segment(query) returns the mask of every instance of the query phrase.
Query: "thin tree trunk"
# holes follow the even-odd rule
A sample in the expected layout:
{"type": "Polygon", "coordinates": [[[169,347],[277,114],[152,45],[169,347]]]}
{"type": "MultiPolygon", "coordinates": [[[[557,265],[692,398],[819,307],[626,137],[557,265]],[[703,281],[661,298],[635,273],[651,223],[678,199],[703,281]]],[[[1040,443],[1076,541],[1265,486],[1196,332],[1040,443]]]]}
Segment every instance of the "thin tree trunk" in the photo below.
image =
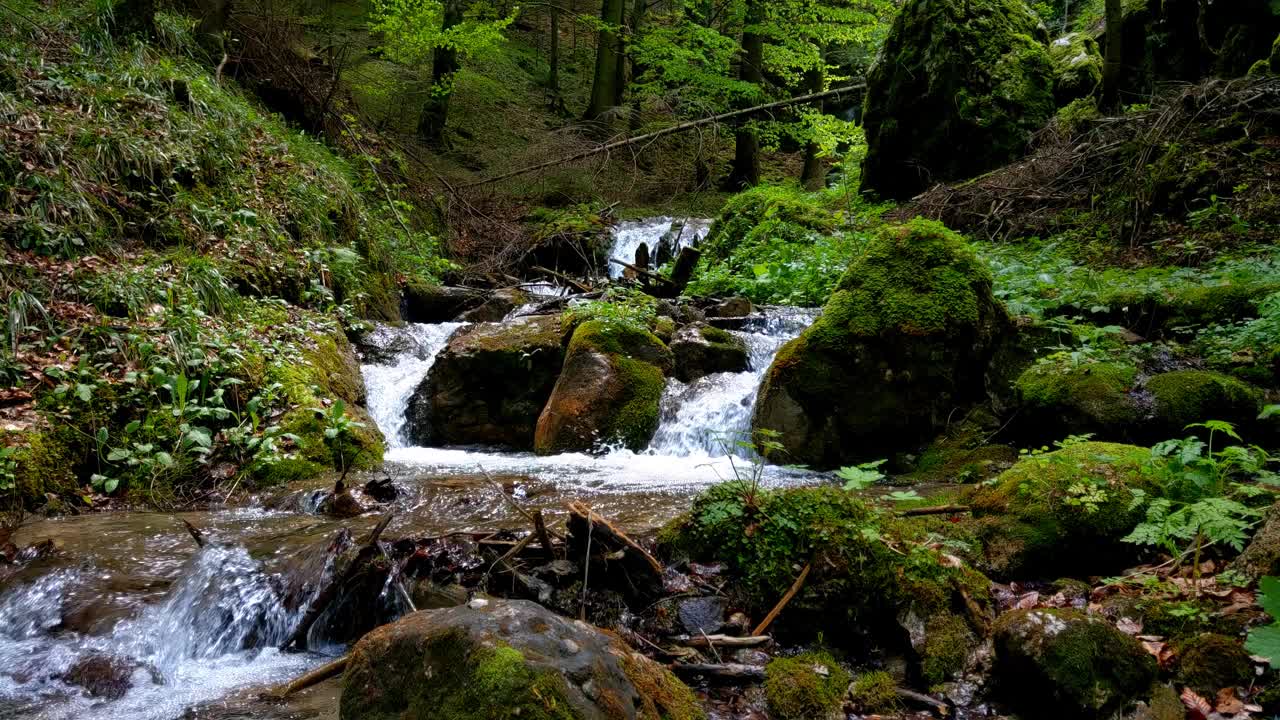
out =
{"type": "Polygon", "coordinates": [[[1106,48],[1104,61],[1102,107],[1108,111],[1117,109],[1119,105],[1121,74],[1123,63],[1123,13],[1122,0],[1106,0],[1105,9],[1106,28],[1105,32],[1106,48]]]}
{"type": "MultiPolygon", "coordinates": [[[[424,107],[418,127],[419,136],[427,143],[438,144],[443,138],[448,118],[449,103],[454,77],[460,68],[457,52],[453,47],[440,47],[435,49],[433,56],[431,94],[424,107]]],[[[442,21],[442,29],[447,30],[461,23],[463,19],[462,0],[445,0],[442,21]]]]}
{"type": "Polygon", "coordinates": [[[197,42],[207,55],[209,60],[214,63],[218,63],[226,52],[224,37],[230,18],[230,14],[232,7],[231,0],[200,0],[197,4],[197,9],[200,15],[195,32],[197,42]]]}
{"type": "MultiPolygon", "coordinates": [[[[824,188],[826,181],[826,166],[819,154],[820,149],[816,141],[810,140],[806,143],[804,155],[804,163],[801,178],[801,185],[808,190],[815,191],[824,188]]],[[[805,88],[808,93],[820,93],[825,83],[825,73],[823,68],[819,67],[807,71],[805,77],[805,88]]],[[[819,113],[823,111],[824,102],[817,100],[812,105],[819,113]]]]}
{"type": "MultiPolygon", "coordinates": [[[[643,25],[647,8],[647,0],[634,0],[631,18],[631,30],[633,42],[637,42],[643,30],[643,25]]],[[[632,104],[630,116],[630,129],[633,134],[638,131],[642,124],[641,118],[642,114],[641,99],[632,93],[632,104]]],[[[647,68],[642,64],[638,62],[633,53],[629,55],[631,64],[631,77],[633,81],[643,75],[647,68]]]]}
{"type": "MultiPolygon", "coordinates": [[[[758,185],[760,181],[760,148],[758,136],[753,129],[744,125],[735,132],[735,154],[728,182],[730,188],[736,190],[758,185]]],[[[762,0],[752,0],[748,8],[747,25],[742,37],[743,57],[740,65],[739,80],[763,87],[763,59],[764,37],[756,27],[763,19],[762,0]]]]}
{"type": "Polygon", "coordinates": [[[549,58],[550,68],[548,82],[550,94],[550,105],[551,109],[558,112],[563,111],[564,105],[560,88],[560,8],[553,4],[550,10],[550,34],[549,58]]]}
{"type": "Polygon", "coordinates": [[[599,119],[615,106],[618,92],[618,66],[620,55],[620,42],[619,33],[623,22],[624,0],[602,0],[601,19],[603,24],[599,34],[594,77],[590,103],[584,118],[590,121],[599,119]]]}

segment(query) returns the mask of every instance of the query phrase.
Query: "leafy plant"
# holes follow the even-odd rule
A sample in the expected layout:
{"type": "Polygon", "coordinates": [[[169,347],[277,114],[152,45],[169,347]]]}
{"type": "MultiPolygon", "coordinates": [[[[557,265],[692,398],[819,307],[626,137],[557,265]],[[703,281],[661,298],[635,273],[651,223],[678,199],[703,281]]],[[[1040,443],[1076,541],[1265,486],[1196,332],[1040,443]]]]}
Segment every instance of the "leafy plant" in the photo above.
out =
{"type": "Polygon", "coordinates": [[[887,461],[883,459],[850,467],[843,467],[836,471],[836,476],[840,479],[845,481],[843,487],[847,491],[854,492],[864,490],[883,480],[886,476],[880,469],[887,461]]]}
{"type": "Polygon", "coordinates": [[[1273,669],[1280,669],[1280,578],[1265,575],[1259,582],[1258,602],[1272,620],[1271,624],[1252,628],[1249,632],[1245,645],[1246,649],[1251,653],[1268,659],[1273,669]]]}

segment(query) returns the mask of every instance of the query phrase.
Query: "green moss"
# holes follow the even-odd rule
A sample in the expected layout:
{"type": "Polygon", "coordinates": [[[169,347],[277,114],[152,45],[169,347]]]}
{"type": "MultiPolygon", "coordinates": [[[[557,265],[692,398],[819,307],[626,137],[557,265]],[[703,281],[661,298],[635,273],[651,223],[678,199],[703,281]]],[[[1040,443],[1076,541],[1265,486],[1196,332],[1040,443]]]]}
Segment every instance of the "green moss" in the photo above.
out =
{"type": "Polygon", "coordinates": [[[1129,396],[1137,375],[1134,365],[1118,362],[1097,362],[1077,366],[1055,363],[1040,363],[1026,370],[1014,383],[1028,421],[1033,428],[1040,428],[1038,438],[1047,432],[1059,437],[1069,434],[1100,433],[1113,437],[1123,437],[1129,427],[1140,419],[1140,412],[1129,396]]]}
{"type": "Polygon", "coordinates": [[[1259,412],[1261,393],[1245,383],[1225,375],[1207,371],[1186,370],[1160,374],[1150,379],[1146,386],[1156,400],[1156,418],[1169,433],[1178,432],[1190,424],[1207,420],[1225,420],[1238,425],[1252,423],[1259,412]]]}
{"type": "Polygon", "coordinates": [[[1101,82],[1102,78],[1103,59],[1096,41],[1089,34],[1082,32],[1073,32],[1052,42],[1049,49],[1054,66],[1055,82],[1055,99],[1060,107],[1082,98],[1092,95],[1101,82]]]}
{"type": "Polygon", "coordinates": [[[664,667],[641,656],[631,654],[622,658],[623,670],[640,696],[639,720],[703,720],[706,716],[694,692],[664,667]]]}
{"type": "Polygon", "coordinates": [[[301,458],[289,458],[285,457],[270,463],[259,464],[253,468],[254,488],[271,488],[315,477],[326,471],[324,467],[311,461],[301,458]]]}
{"type": "Polygon", "coordinates": [[[924,647],[921,653],[921,676],[925,683],[930,687],[949,680],[956,674],[964,670],[969,654],[978,641],[967,621],[959,615],[951,614],[941,614],[932,618],[926,623],[924,647]]]}
{"type": "Polygon", "coordinates": [[[774,658],[766,667],[765,694],[770,710],[775,717],[797,720],[826,720],[839,713],[851,679],[850,675],[827,652],[809,652],[789,658],[774,658]],[[820,667],[826,672],[818,672],[820,667]]]}
{"type": "Polygon", "coordinates": [[[1132,638],[1121,633],[1108,623],[1077,610],[1062,609],[1013,610],[1002,616],[994,628],[998,658],[1010,688],[1028,705],[1054,717],[1106,717],[1149,689],[1156,676],[1156,666],[1152,657],[1132,638]]]}
{"type": "Polygon", "coordinates": [[[887,711],[894,711],[899,705],[899,699],[897,693],[897,684],[894,679],[889,673],[882,671],[874,671],[857,676],[851,689],[851,697],[862,709],[874,712],[887,711]]]}
{"type": "Polygon", "coordinates": [[[13,456],[16,466],[16,494],[25,507],[34,507],[45,502],[47,492],[60,495],[74,493],[79,486],[74,470],[80,463],[80,444],[69,427],[60,432],[41,431],[28,433],[13,456]]]}
{"type": "Polygon", "coordinates": [[[733,196],[725,205],[719,218],[713,225],[701,246],[705,258],[710,262],[727,260],[739,247],[788,242],[810,243],[815,236],[830,234],[836,229],[835,216],[818,202],[818,196],[807,193],[795,186],[763,185],[733,196]]]}
{"type": "Polygon", "coordinates": [[[1254,677],[1252,660],[1240,641],[1220,634],[1206,633],[1179,643],[1175,647],[1178,659],[1177,679],[1179,683],[1190,687],[1198,693],[1210,695],[1225,687],[1247,686],[1254,677]]]}
{"type": "Polygon", "coordinates": [[[563,676],[551,670],[535,670],[526,664],[523,654],[508,645],[496,644],[491,647],[480,646],[458,658],[456,670],[439,678],[444,686],[427,696],[415,695],[406,716],[424,720],[576,720],[576,716],[566,698],[567,688],[563,676]]]}
{"type": "Polygon", "coordinates": [[[676,324],[673,318],[665,316],[658,316],[654,323],[653,334],[665,343],[669,344],[676,331],[676,324]]]}
{"type": "Polygon", "coordinates": [[[737,338],[727,331],[710,325],[704,325],[699,328],[699,333],[704,339],[713,344],[728,345],[737,346],[738,342],[737,338]]]}
{"type": "Polygon", "coordinates": [[[1270,72],[1273,74],[1280,74],[1280,35],[1276,39],[1273,43],[1271,53],[1268,61],[1270,72]]]}
{"type": "Polygon", "coordinates": [[[1109,443],[1083,442],[1050,453],[1026,458],[998,477],[990,486],[977,488],[969,497],[988,569],[1000,576],[1014,576],[1024,573],[1055,576],[1083,571],[1097,572],[1128,557],[1132,549],[1119,541],[1142,519],[1142,509],[1132,507],[1132,490],[1157,491],[1146,469],[1152,457],[1149,451],[1141,447],[1109,443]]]}

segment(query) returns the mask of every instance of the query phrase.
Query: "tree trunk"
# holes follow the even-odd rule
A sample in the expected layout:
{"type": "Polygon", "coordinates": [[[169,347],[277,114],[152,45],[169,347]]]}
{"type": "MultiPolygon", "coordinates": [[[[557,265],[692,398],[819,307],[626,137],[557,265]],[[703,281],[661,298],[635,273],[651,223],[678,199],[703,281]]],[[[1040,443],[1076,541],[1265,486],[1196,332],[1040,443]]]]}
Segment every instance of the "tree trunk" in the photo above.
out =
{"type": "MultiPolygon", "coordinates": [[[[735,135],[735,155],[728,182],[730,189],[737,190],[758,185],[760,181],[760,151],[759,140],[754,130],[746,125],[738,129],[735,135]]],[[[747,25],[742,37],[743,57],[740,64],[739,79],[757,86],[763,86],[763,59],[764,37],[756,28],[763,20],[763,9],[762,0],[752,0],[748,8],[747,25]]]]}
{"type": "Polygon", "coordinates": [[[199,18],[195,32],[197,43],[206,53],[210,62],[216,64],[220,62],[222,57],[226,52],[224,37],[230,18],[232,6],[231,0],[199,0],[197,7],[199,18]]]}
{"type": "MultiPolygon", "coordinates": [[[[643,25],[647,8],[647,0],[634,0],[631,16],[631,30],[633,42],[637,41],[643,30],[643,25]]],[[[642,110],[641,99],[633,93],[630,117],[630,129],[633,134],[637,133],[642,125],[642,110]]],[[[642,64],[636,61],[634,55],[630,55],[631,71],[631,76],[633,80],[643,75],[647,68],[642,64]]]]}
{"type": "Polygon", "coordinates": [[[558,112],[563,111],[564,105],[560,90],[560,8],[553,4],[550,9],[550,30],[549,59],[550,68],[548,80],[548,87],[550,95],[550,106],[552,110],[558,112]]]}
{"type": "Polygon", "coordinates": [[[155,18],[156,10],[155,0],[125,0],[120,5],[116,7],[110,21],[110,29],[113,36],[119,38],[136,35],[148,40],[156,36],[155,18]]]}
{"type": "Polygon", "coordinates": [[[1106,0],[1105,9],[1106,30],[1105,35],[1106,48],[1104,61],[1102,106],[1104,110],[1110,111],[1119,108],[1121,78],[1123,65],[1123,13],[1122,0],[1106,0]]]}
{"type": "MultiPolygon", "coordinates": [[[[811,191],[821,190],[825,186],[826,180],[826,166],[819,154],[820,148],[815,141],[811,140],[806,143],[804,155],[804,163],[801,178],[801,183],[804,188],[811,191]]],[[[821,92],[825,83],[825,71],[820,67],[807,71],[805,75],[805,93],[816,93],[821,92]]],[[[818,100],[813,103],[813,107],[819,112],[823,111],[824,101],[818,100]]]]}
{"type": "MultiPolygon", "coordinates": [[[[460,67],[457,52],[453,47],[439,47],[434,50],[432,66],[432,82],[431,95],[425,105],[419,122],[418,133],[423,140],[430,144],[437,144],[443,139],[448,117],[449,103],[454,77],[460,67]]],[[[461,23],[463,19],[462,0],[445,0],[441,26],[443,30],[447,30],[461,23]]]]}
{"type": "Polygon", "coordinates": [[[601,19],[603,25],[599,33],[595,70],[590,103],[584,118],[590,121],[598,120],[616,104],[619,91],[618,80],[618,65],[620,61],[621,42],[619,34],[624,18],[624,0],[602,0],[601,19]]]}

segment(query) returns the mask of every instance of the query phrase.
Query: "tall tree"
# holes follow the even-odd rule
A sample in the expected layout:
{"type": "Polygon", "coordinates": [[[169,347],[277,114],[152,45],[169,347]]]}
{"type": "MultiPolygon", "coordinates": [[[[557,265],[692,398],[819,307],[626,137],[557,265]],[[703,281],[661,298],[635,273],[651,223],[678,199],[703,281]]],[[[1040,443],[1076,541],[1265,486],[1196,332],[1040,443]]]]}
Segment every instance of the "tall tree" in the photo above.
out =
{"type": "Polygon", "coordinates": [[[477,4],[470,13],[463,11],[463,0],[375,0],[369,27],[374,31],[382,33],[385,39],[382,51],[391,60],[412,66],[420,66],[430,60],[432,81],[429,95],[422,109],[418,124],[419,135],[427,142],[436,143],[442,140],[448,119],[449,101],[457,74],[466,59],[501,42],[504,29],[514,21],[514,15],[496,18],[491,7],[487,16],[477,4]]]}
{"type": "Polygon", "coordinates": [[[1106,45],[1103,72],[1103,83],[1102,106],[1109,111],[1118,108],[1120,97],[1120,87],[1123,64],[1123,13],[1122,0],[1105,0],[1105,39],[1106,45]]]}
{"type": "MultiPolygon", "coordinates": [[[[746,22],[742,36],[742,56],[739,67],[739,80],[761,87],[764,81],[764,51],[765,39],[762,26],[765,19],[764,0],[748,0],[746,22]]],[[[731,189],[741,189],[758,185],[760,181],[760,141],[755,129],[749,124],[744,124],[735,131],[735,154],[728,182],[731,189]]]]}
{"type": "MultiPolygon", "coordinates": [[[[821,148],[816,138],[810,136],[805,143],[804,160],[801,178],[801,185],[807,190],[817,190],[823,188],[826,182],[826,169],[820,154],[821,148]]],[[[804,87],[808,94],[821,92],[825,85],[825,73],[822,67],[815,67],[806,71],[804,87]]],[[[814,103],[814,110],[818,113],[823,113],[823,101],[819,100],[814,103]]]]}
{"type": "Polygon", "coordinates": [[[591,98],[584,118],[593,121],[599,119],[618,104],[621,88],[618,75],[622,49],[621,37],[625,8],[625,0],[602,0],[601,18],[591,98]]]}

